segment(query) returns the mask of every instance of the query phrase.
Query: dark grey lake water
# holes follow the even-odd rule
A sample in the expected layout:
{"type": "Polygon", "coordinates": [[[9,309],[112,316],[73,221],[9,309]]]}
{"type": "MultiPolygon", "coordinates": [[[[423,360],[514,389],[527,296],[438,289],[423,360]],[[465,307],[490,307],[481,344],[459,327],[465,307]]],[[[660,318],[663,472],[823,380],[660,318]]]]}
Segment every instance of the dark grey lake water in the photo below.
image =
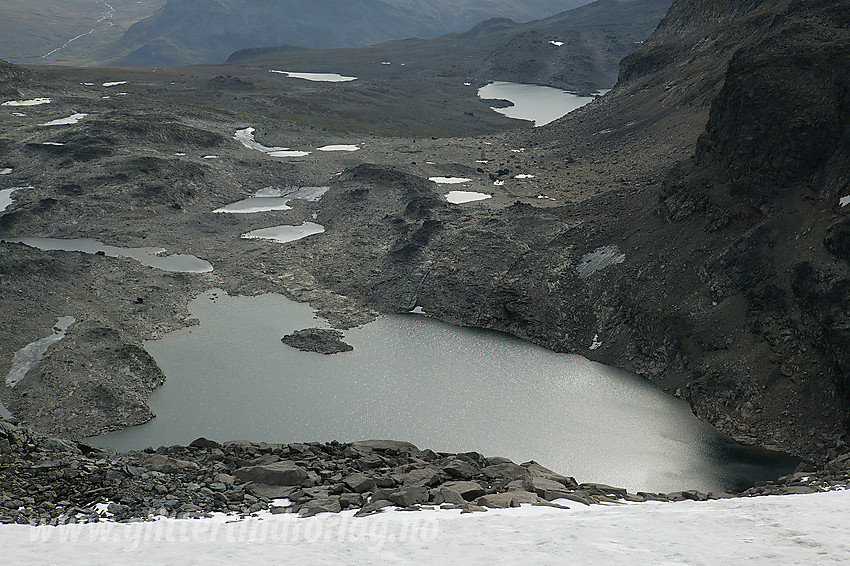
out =
{"type": "Polygon", "coordinates": [[[221,441],[240,439],[271,442],[346,441],[381,438],[405,440],[436,451],[476,451],[488,456],[504,456],[519,462],[531,459],[581,481],[603,482],[636,490],[668,492],[683,489],[717,490],[743,488],[760,479],[774,478],[793,469],[797,460],[778,453],[739,446],[694,417],[685,403],[666,394],[638,376],[570,355],[558,354],[502,333],[450,326],[419,315],[391,315],[345,333],[354,350],[331,356],[298,351],[279,342],[282,336],[296,329],[326,326],[307,305],[292,302],[279,295],[234,298],[217,291],[203,295],[189,305],[199,324],[145,344],[169,379],[149,400],[157,418],[145,425],[93,439],[96,443],[125,450],[188,443],[201,436],[221,441]]]}

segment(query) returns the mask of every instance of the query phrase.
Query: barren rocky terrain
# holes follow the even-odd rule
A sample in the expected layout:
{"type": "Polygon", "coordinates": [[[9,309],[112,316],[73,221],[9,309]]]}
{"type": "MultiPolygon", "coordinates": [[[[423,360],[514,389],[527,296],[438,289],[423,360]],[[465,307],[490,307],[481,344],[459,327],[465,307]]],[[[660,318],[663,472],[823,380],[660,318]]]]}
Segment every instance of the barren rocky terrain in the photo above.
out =
{"type": "Polygon", "coordinates": [[[0,167],[13,170],[0,178],[0,188],[22,187],[0,219],[0,237],[85,237],[124,247],[151,246],[198,256],[215,266],[209,273],[173,273],[145,267],[129,259],[36,249],[7,241],[0,244],[0,375],[9,371],[15,351],[47,335],[59,316],[76,317],[65,339],[54,345],[16,388],[2,388],[2,401],[25,425],[73,439],[144,422],[152,416],[145,399],[164,377],[141,343],[187,324],[187,300],[210,287],[241,295],[274,291],[311,304],[340,329],[360,324],[383,312],[405,312],[418,306],[441,321],[508,332],[558,351],[571,352],[636,372],[690,403],[697,416],[742,442],[781,449],[820,462],[846,453],[848,396],[848,294],[847,209],[838,204],[848,188],[848,65],[850,10],[844,2],[677,1],[655,34],[622,63],[614,91],[549,126],[535,129],[493,113],[462,78],[368,77],[346,83],[312,83],[238,65],[181,69],[25,69],[5,64],[0,69],[0,93],[5,101],[50,97],[51,104],[1,108],[0,167]],[[264,188],[330,186],[321,202],[291,201],[291,210],[252,215],[213,214],[213,210],[264,188]],[[326,232],[286,245],[241,238],[241,234],[271,225],[313,221],[326,232]],[[494,195],[485,201],[456,206],[445,201],[443,187],[426,179],[442,174],[473,179],[465,188],[494,195]],[[312,152],[302,157],[276,158],[234,140],[235,131],[250,127],[264,146],[312,152]],[[88,114],[75,125],[40,126],[76,113],[88,114]],[[357,144],[355,152],[316,151],[327,144],[357,144]]]}
{"type": "Polygon", "coordinates": [[[221,512],[244,517],[268,510],[273,514],[294,513],[304,517],[355,509],[357,518],[375,514],[393,506],[410,512],[436,508],[461,510],[463,514],[530,504],[568,509],[572,506],[625,503],[695,501],[766,495],[818,493],[846,488],[850,477],[850,453],[836,459],[819,469],[803,464],[792,474],[736,494],[690,490],[672,493],[632,493],[619,487],[585,482],[554,472],[533,461],[518,464],[502,457],[487,457],[478,453],[439,453],[400,441],[379,441],[279,444],[233,441],[221,443],[201,437],[185,447],[177,446],[118,454],[82,443],[47,437],[0,418],[0,524],[53,525],[107,520],[121,522],[153,520],[160,517],[199,518],[221,512]]]}

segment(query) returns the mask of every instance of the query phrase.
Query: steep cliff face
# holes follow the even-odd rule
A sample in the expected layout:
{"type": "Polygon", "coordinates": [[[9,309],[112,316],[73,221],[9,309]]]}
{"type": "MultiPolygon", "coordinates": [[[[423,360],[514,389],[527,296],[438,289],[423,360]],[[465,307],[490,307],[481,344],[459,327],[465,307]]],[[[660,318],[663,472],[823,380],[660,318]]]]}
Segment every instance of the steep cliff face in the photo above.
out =
{"type": "Polygon", "coordinates": [[[661,195],[662,212],[674,222],[697,223],[737,241],[725,252],[723,260],[706,265],[704,280],[723,289],[724,294],[739,292],[747,297],[748,323],[761,328],[766,318],[777,317],[795,320],[794,331],[803,335],[823,357],[822,372],[828,373],[846,401],[850,401],[850,376],[847,356],[850,272],[846,260],[846,213],[838,200],[850,191],[850,28],[850,7],[842,1],[791,2],[764,19],[770,25],[735,51],[726,71],[723,88],[713,102],[706,130],[699,140],[694,156],[672,172],[661,195]]]}
{"type": "Polygon", "coordinates": [[[675,339],[684,360],[683,368],[694,377],[682,394],[688,397],[698,414],[719,425],[763,421],[769,406],[788,405],[771,419],[811,451],[826,450],[846,431],[850,384],[847,361],[850,272],[847,261],[847,211],[838,200],[850,192],[850,70],[850,6],[845,2],[823,0],[800,2],[677,2],[647,45],[623,62],[621,79],[624,90],[663,79],[667,92],[677,93],[668,105],[710,102],[710,114],[692,156],[670,169],[659,195],[660,214],[678,234],[701,234],[704,247],[696,267],[695,295],[704,291],[718,307],[699,309],[682,318],[688,328],[675,339]],[[703,323],[710,321],[720,329],[736,319],[747,339],[732,338],[714,348],[703,323]],[[734,302],[736,306],[718,319],[716,310],[734,302]],[[752,363],[727,365],[735,355],[752,363]]]}

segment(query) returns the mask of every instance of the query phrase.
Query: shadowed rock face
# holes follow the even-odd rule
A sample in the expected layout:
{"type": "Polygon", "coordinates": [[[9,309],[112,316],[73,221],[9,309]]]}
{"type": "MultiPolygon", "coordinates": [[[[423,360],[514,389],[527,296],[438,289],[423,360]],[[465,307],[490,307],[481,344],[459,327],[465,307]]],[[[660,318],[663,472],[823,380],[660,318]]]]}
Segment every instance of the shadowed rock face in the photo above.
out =
{"type": "Polygon", "coordinates": [[[850,8],[844,2],[748,3],[743,25],[764,30],[737,49],[726,70],[723,87],[713,102],[705,133],[700,137],[694,157],[671,174],[661,197],[662,211],[669,219],[708,223],[709,230],[736,235],[737,241],[726,251],[722,260],[705,270],[708,281],[730,277],[725,293],[739,291],[747,297],[748,322],[760,328],[766,318],[782,317],[799,320],[794,333],[808,336],[846,402],[850,401],[850,367],[846,356],[848,304],[846,250],[846,218],[834,224],[838,199],[847,192],[850,163],[850,63],[850,8]],[[800,243],[781,224],[785,215],[802,215],[820,237],[814,244],[836,256],[802,252],[800,243]]]}

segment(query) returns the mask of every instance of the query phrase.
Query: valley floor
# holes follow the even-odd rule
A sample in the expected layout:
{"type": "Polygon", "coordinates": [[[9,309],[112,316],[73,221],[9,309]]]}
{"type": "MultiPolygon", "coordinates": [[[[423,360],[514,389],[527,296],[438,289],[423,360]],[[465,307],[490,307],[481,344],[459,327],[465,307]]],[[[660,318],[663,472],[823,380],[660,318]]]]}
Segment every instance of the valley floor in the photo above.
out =
{"type": "Polygon", "coordinates": [[[850,555],[850,542],[846,535],[850,490],[804,495],[744,498],[703,502],[651,503],[589,507],[573,504],[570,510],[525,506],[520,508],[461,515],[456,511],[391,512],[355,519],[348,513],[300,519],[291,514],[275,515],[265,514],[239,521],[221,515],[211,519],[122,524],[109,522],[57,527],[1,526],[0,537],[4,565],[61,563],[86,565],[123,563],[164,565],[276,563],[323,564],[611,564],[840,564],[850,555]]]}

